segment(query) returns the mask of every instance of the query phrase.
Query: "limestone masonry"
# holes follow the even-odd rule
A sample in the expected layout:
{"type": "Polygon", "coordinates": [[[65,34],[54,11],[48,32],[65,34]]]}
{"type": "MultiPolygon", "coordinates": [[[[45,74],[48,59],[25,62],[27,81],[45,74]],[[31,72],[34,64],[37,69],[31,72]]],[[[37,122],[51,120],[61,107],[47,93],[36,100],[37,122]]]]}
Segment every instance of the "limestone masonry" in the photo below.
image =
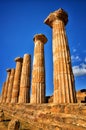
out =
{"type": "Polygon", "coordinates": [[[27,54],[25,54],[23,60],[22,70],[21,75],[20,87],[19,98],[19,103],[29,103],[30,101],[30,73],[31,67],[30,69],[31,65],[31,56],[27,54]]]}
{"type": "Polygon", "coordinates": [[[3,103],[5,103],[7,98],[7,94],[9,82],[10,75],[11,73],[11,69],[7,69],[6,72],[7,70],[7,76],[5,84],[4,88],[5,86],[4,91],[4,93],[2,99],[3,99],[3,103]]]}
{"type": "Polygon", "coordinates": [[[11,69],[11,74],[10,75],[8,87],[7,94],[6,103],[10,103],[11,102],[12,94],[13,84],[15,72],[15,69],[11,69]]]}
{"type": "Polygon", "coordinates": [[[54,12],[49,15],[45,21],[45,23],[51,27],[53,32],[52,46],[53,48],[53,71],[54,69],[53,75],[54,91],[54,103],[72,103],[76,102],[75,88],[74,83],[74,78],[71,65],[71,61],[70,52],[68,44],[68,42],[65,30],[65,25],[67,24],[68,20],[68,16],[66,12],[62,9],[58,9],[60,10],[54,12]]]}
{"type": "Polygon", "coordinates": [[[45,69],[44,54],[44,45],[47,41],[47,38],[42,34],[38,34],[36,35],[35,35],[33,40],[34,40],[35,45],[34,52],[34,59],[33,63],[32,78],[32,90],[31,99],[31,103],[38,103],[36,104],[40,103],[44,103],[45,101],[45,69]]]}
{"type": "Polygon", "coordinates": [[[33,65],[31,69],[31,55],[29,54],[24,54],[24,58],[20,57],[15,58],[16,66],[15,68],[10,68],[6,70],[7,74],[6,81],[3,83],[2,90],[0,108],[0,120],[3,121],[7,118],[7,120],[9,116],[11,121],[11,118],[12,120],[9,125],[9,130],[14,129],[19,130],[20,124],[20,122],[28,123],[29,125],[29,130],[62,130],[86,130],[86,90],[81,90],[76,93],[74,76],[72,70],[70,51],[67,37],[65,27],[68,21],[68,15],[64,10],[60,8],[60,9],[54,12],[49,14],[49,16],[45,19],[44,23],[51,27],[52,29],[52,39],[53,61],[53,79],[54,91],[52,96],[46,96],[46,80],[45,63],[45,59],[44,48],[45,44],[48,40],[44,34],[36,34],[33,39],[34,43],[34,48],[33,65]],[[18,119],[13,119],[15,117],[18,119]]]}
{"type": "Polygon", "coordinates": [[[18,56],[15,60],[16,64],[15,74],[14,78],[13,87],[12,94],[11,103],[17,103],[18,101],[19,92],[20,88],[20,82],[21,74],[22,66],[23,58],[19,57],[18,56]]]}

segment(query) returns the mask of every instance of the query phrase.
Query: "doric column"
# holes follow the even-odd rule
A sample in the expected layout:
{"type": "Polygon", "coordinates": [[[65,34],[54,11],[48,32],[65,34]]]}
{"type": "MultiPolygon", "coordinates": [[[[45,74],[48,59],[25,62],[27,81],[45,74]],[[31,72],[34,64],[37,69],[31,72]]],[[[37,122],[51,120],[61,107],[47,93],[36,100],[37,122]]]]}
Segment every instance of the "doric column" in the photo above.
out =
{"type": "Polygon", "coordinates": [[[42,34],[39,34],[35,35],[33,39],[35,44],[34,51],[34,58],[33,63],[32,78],[32,92],[31,99],[31,103],[37,103],[35,104],[40,103],[44,103],[45,101],[45,69],[44,54],[44,45],[47,41],[47,38],[42,34]]]}
{"type": "Polygon", "coordinates": [[[9,80],[8,89],[7,96],[6,103],[10,103],[11,101],[12,94],[13,84],[14,79],[15,69],[11,69],[11,72],[9,80]]]}
{"type": "Polygon", "coordinates": [[[15,57],[16,66],[14,79],[13,86],[12,94],[11,103],[17,103],[18,101],[19,94],[20,86],[20,82],[21,74],[22,66],[23,58],[19,57],[17,57],[16,59],[15,57]]]}
{"type": "Polygon", "coordinates": [[[7,76],[5,86],[4,95],[3,99],[3,103],[6,103],[7,96],[8,88],[9,80],[11,72],[11,69],[7,69],[6,72],[7,70],[7,76]]]}
{"type": "Polygon", "coordinates": [[[66,12],[62,9],[60,9],[52,13],[45,19],[45,23],[51,27],[53,32],[53,42],[52,40],[53,44],[52,43],[53,51],[53,68],[54,72],[53,73],[54,89],[54,103],[72,103],[76,102],[76,97],[74,96],[75,94],[75,87],[74,82],[72,69],[71,64],[70,52],[69,49],[68,42],[65,30],[65,25],[67,24],[68,20],[68,16],[66,12]]]}
{"type": "Polygon", "coordinates": [[[31,56],[27,54],[25,54],[23,60],[22,70],[21,75],[20,88],[19,97],[19,101],[17,102],[22,103],[29,103],[30,101],[30,72],[31,68],[30,70],[31,66],[31,56]]]}
{"type": "Polygon", "coordinates": [[[1,100],[1,103],[3,103],[4,95],[5,90],[5,86],[6,82],[4,82],[2,88],[1,100]]]}

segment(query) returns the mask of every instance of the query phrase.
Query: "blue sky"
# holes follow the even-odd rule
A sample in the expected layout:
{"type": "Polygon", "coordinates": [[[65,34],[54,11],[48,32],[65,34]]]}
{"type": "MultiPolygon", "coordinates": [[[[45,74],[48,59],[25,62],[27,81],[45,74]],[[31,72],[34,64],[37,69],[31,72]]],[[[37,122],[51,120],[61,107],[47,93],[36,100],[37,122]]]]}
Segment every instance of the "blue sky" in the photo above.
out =
{"type": "Polygon", "coordinates": [[[69,20],[68,25],[67,23],[66,30],[71,54],[72,64],[73,71],[75,76],[75,80],[76,90],[83,89],[81,88],[86,88],[86,1],[84,0],[34,0],[0,0],[0,90],[1,92],[2,85],[6,78],[6,69],[9,68],[15,68],[15,64],[14,60],[17,56],[21,56],[22,58],[25,53],[31,54],[32,60],[33,62],[33,55],[34,49],[33,36],[38,33],[42,33],[45,34],[48,39],[48,41],[45,45],[45,56],[46,76],[46,95],[52,95],[53,93],[53,82],[52,53],[52,31],[50,27],[45,24],[44,23],[45,18],[52,12],[60,8],[62,8],[66,11],[68,12],[69,20]]]}

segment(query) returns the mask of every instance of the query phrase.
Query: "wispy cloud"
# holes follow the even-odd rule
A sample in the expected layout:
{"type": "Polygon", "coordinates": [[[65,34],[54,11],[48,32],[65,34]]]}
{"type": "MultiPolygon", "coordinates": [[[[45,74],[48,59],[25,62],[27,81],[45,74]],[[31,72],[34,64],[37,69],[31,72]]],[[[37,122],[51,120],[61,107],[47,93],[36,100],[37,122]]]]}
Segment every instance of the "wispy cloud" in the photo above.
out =
{"type": "Polygon", "coordinates": [[[72,62],[76,62],[81,61],[81,59],[78,55],[76,56],[72,55],[71,58],[72,62]]]}
{"type": "Polygon", "coordinates": [[[86,64],[85,63],[81,63],[80,65],[81,67],[86,69],[86,64]]]}
{"type": "Polygon", "coordinates": [[[73,52],[76,52],[78,50],[74,49],[73,48],[73,52]]]}
{"type": "Polygon", "coordinates": [[[74,66],[72,67],[74,75],[77,76],[79,76],[86,75],[86,64],[83,63],[78,66],[74,66]]]}

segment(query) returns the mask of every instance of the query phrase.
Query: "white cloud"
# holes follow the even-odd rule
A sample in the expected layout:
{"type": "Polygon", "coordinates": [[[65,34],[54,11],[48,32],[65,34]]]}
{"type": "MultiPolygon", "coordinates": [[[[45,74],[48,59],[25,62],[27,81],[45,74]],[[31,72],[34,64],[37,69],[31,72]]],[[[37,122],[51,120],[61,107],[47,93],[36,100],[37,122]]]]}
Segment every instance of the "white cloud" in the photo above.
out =
{"type": "Polygon", "coordinates": [[[72,55],[71,58],[72,62],[76,62],[81,61],[80,57],[78,56],[76,56],[72,55]]]}
{"type": "Polygon", "coordinates": [[[86,75],[86,64],[83,63],[78,66],[74,66],[72,67],[74,75],[77,76],[79,76],[86,75]]]}
{"type": "Polygon", "coordinates": [[[83,63],[79,65],[81,66],[81,67],[85,69],[86,69],[86,64],[83,63]]]}
{"type": "Polygon", "coordinates": [[[73,49],[73,52],[76,52],[76,49],[73,49]]]}
{"type": "Polygon", "coordinates": [[[71,59],[72,60],[76,59],[75,58],[72,54],[71,59]]]}
{"type": "Polygon", "coordinates": [[[75,60],[80,60],[79,56],[74,57],[77,59],[75,60]]]}

